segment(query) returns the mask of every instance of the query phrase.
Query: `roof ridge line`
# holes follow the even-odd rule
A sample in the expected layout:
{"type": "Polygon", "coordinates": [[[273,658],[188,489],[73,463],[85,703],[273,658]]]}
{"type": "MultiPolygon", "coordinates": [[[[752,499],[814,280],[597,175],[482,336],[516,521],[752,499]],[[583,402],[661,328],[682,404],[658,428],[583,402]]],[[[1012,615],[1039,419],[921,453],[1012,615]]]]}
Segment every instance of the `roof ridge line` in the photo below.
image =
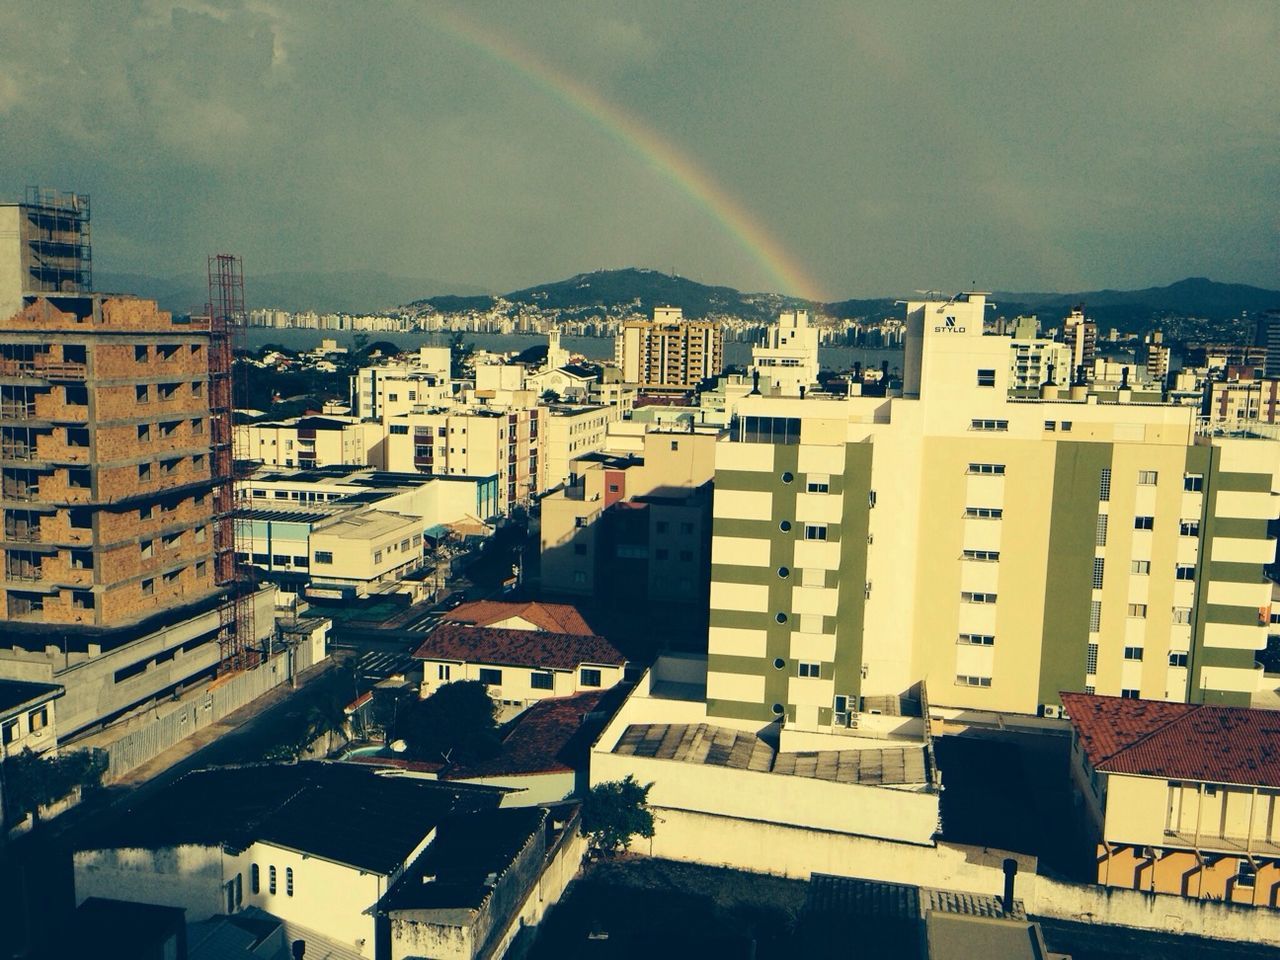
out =
{"type": "Polygon", "coordinates": [[[1136,748],[1158,734],[1163,733],[1169,729],[1194,715],[1207,705],[1203,704],[1169,704],[1173,706],[1186,706],[1190,708],[1186,712],[1164,724],[1144,734],[1136,740],[1126,745],[1101,761],[1098,770],[1116,758],[1136,748]]]}

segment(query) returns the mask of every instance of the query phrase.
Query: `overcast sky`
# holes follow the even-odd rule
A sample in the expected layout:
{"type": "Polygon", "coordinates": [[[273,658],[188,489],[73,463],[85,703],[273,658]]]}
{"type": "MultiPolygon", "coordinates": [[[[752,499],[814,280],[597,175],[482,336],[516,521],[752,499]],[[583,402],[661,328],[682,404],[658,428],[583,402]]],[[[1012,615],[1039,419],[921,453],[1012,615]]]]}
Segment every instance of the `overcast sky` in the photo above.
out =
{"type": "Polygon", "coordinates": [[[775,289],[784,274],[830,298],[904,294],[920,288],[1071,290],[1163,284],[1192,274],[1280,288],[1280,2],[1059,3],[661,2],[634,0],[471,2],[449,14],[430,3],[121,0],[108,3],[8,0],[0,5],[0,194],[11,199],[30,182],[91,193],[97,270],[194,274],[215,249],[243,253],[247,271],[366,269],[508,289],[602,267],[644,265],[746,289],[775,289]],[[742,237],[749,222],[772,238],[768,246],[742,237]]]}

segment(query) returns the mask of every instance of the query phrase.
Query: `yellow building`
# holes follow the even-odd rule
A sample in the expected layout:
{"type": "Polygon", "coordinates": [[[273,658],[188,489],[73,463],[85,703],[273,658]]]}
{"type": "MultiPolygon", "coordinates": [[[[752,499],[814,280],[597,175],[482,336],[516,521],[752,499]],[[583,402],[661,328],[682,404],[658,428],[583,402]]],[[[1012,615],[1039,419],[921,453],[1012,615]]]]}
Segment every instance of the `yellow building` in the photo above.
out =
{"type": "Polygon", "coordinates": [[[1262,438],[1201,436],[1191,407],[1134,402],[1131,392],[1048,387],[1035,400],[1010,397],[1008,338],[983,335],[985,295],[968,293],[946,301],[908,303],[903,388],[885,397],[743,398],[729,436],[716,447],[707,700],[711,716],[754,723],[784,720],[788,729],[829,733],[852,725],[875,698],[912,696],[916,683],[927,681],[932,706],[963,712],[1059,715],[1061,689],[1166,700],[1247,705],[1260,680],[1253,654],[1266,643],[1270,587],[1261,570],[1276,554],[1266,524],[1274,519],[1280,444],[1262,438]]]}
{"type": "Polygon", "coordinates": [[[669,307],[655,308],[653,320],[629,320],[624,323],[615,343],[615,359],[626,383],[638,385],[642,390],[690,390],[703,380],[719,375],[723,366],[723,334],[720,324],[712,321],[684,320],[681,309],[669,307]]]}
{"type": "Polygon", "coordinates": [[[1280,734],[1272,711],[1205,705],[1179,704],[1065,693],[1062,698],[1072,722],[1072,776],[1097,845],[1098,882],[1109,886],[1261,906],[1280,907],[1280,734]]]}

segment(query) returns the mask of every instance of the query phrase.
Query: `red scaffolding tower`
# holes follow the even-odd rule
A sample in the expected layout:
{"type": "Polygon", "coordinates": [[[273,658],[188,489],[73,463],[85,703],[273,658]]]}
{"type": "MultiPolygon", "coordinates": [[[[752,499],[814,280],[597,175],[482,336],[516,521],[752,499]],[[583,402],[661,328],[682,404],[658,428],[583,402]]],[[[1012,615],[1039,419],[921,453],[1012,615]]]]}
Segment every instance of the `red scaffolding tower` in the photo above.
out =
{"type": "Polygon", "coordinates": [[[254,584],[249,565],[237,564],[237,507],[234,429],[235,397],[235,354],[246,319],[242,263],[236,254],[216,254],[208,257],[208,312],[210,328],[209,363],[209,392],[213,489],[215,581],[227,590],[227,599],[219,608],[220,673],[252,666],[256,663],[254,611],[254,584]]]}

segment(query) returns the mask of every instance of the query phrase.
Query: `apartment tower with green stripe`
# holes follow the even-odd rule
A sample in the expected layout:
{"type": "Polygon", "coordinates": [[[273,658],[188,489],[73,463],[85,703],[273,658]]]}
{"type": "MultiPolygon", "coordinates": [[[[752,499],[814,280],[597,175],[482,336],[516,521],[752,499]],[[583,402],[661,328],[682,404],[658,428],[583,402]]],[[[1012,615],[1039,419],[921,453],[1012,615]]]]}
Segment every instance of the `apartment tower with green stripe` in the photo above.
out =
{"type": "Polygon", "coordinates": [[[1085,388],[1046,384],[1034,400],[1008,397],[1009,339],[983,335],[984,295],[967,293],[947,302],[910,302],[901,396],[798,399],[750,396],[742,400],[731,436],[717,446],[707,696],[710,716],[752,724],[784,719],[789,730],[823,732],[848,725],[879,698],[911,696],[925,680],[931,707],[1056,716],[1065,690],[1179,701],[1248,704],[1262,677],[1254,656],[1267,642],[1271,589],[1262,568],[1276,557],[1267,522],[1276,519],[1280,441],[1203,435],[1193,407],[1135,402],[1126,392],[1091,396],[1085,388]]]}

